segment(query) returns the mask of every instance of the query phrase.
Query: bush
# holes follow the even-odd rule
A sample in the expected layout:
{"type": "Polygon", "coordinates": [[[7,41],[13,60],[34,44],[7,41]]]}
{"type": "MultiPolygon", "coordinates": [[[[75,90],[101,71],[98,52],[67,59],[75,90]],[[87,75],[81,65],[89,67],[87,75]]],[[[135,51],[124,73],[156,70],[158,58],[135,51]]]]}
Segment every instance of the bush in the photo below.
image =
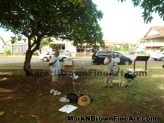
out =
{"type": "Polygon", "coordinates": [[[10,49],[5,49],[4,52],[5,55],[12,55],[12,53],[10,49]]]}

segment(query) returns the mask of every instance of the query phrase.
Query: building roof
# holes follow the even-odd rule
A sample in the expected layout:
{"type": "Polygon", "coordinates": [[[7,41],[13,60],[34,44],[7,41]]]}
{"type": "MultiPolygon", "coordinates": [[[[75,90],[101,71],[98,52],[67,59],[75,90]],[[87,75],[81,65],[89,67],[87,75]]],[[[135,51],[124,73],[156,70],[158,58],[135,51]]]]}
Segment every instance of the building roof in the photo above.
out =
{"type": "Polygon", "coordinates": [[[6,45],[6,44],[3,38],[0,36],[0,38],[4,45],[6,45]]]}
{"type": "Polygon", "coordinates": [[[160,38],[164,38],[164,26],[152,26],[148,31],[143,38],[143,39],[147,39],[160,38]],[[149,33],[152,31],[156,31],[158,33],[151,34],[149,33]]]}

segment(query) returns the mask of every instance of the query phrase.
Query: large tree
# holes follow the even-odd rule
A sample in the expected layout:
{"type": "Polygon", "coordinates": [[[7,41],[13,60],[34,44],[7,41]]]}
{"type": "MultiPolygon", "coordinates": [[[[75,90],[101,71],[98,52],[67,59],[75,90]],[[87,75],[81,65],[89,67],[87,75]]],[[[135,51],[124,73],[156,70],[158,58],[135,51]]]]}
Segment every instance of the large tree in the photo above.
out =
{"type": "MultiPolygon", "coordinates": [[[[143,9],[142,16],[145,22],[148,23],[152,21],[153,17],[153,13],[154,13],[158,14],[161,18],[162,19],[164,20],[164,1],[162,0],[132,0],[132,2],[134,6],[135,7],[139,6],[140,7],[143,9]]],[[[127,1],[125,0],[117,0],[123,2],[123,1],[127,1]]]]}
{"type": "Polygon", "coordinates": [[[98,21],[103,17],[102,12],[97,10],[96,5],[90,0],[1,0],[0,3],[1,10],[0,11],[0,26],[18,35],[27,37],[28,41],[28,48],[26,52],[25,60],[24,65],[24,70],[26,73],[26,75],[30,75],[31,71],[31,59],[34,52],[39,49],[41,42],[43,38],[52,37],[71,40],[75,46],[81,44],[85,43],[93,45],[100,44],[104,44],[104,41],[102,39],[103,35],[101,31],[101,27],[99,26],[98,21]]]}
{"type": "MultiPolygon", "coordinates": [[[[97,21],[102,18],[102,13],[96,9],[96,5],[90,0],[1,0],[0,3],[1,10],[0,11],[0,26],[8,30],[9,30],[18,35],[24,35],[28,40],[28,51],[27,49],[24,65],[24,69],[27,74],[30,73],[30,69],[31,69],[30,65],[32,54],[39,48],[42,38],[47,37],[53,37],[65,39],[69,39],[71,41],[76,45],[85,43],[92,44],[96,45],[97,43],[104,44],[102,38],[102,34],[101,29],[97,21]]],[[[164,4],[163,0],[132,0],[134,6],[140,6],[143,10],[143,18],[146,23],[151,22],[152,18],[153,20],[152,14],[153,12],[157,13],[164,21],[164,4]]],[[[127,0],[117,0],[122,2],[127,0]]]]}

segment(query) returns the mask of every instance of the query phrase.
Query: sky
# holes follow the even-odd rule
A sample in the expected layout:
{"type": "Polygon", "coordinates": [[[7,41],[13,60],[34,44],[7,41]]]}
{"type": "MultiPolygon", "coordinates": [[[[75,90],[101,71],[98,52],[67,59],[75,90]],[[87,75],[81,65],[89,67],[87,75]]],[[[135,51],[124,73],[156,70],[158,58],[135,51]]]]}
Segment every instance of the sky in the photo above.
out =
{"type": "MultiPolygon", "coordinates": [[[[103,39],[106,40],[110,41],[114,41],[121,42],[121,41],[126,42],[136,42],[142,38],[147,33],[151,26],[164,26],[164,22],[158,15],[154,15],[154,18],[151,23],[147,24],[144,23],[144,21],[142,17],[142,9],[139,7],[134,8],[131,1],[127,0],[127,1],[122,3],[117,0],[91,0],[97,5],[97,9],[102,11],[103,15],[103,18],[99,23],[102,29],[102,31],[104,35],[103,39]]],[[[3,38],[5,41],[10,39],[10,35],[11,37],[13,34],[9,32],[4,32],[4,30],[2,29],[0,29],[0,34],[3,38]]]]}
{"type": "Polygon", "coordinates": [[[11,36],[14,36],[14,34],[8,31],[6,31],[2,28],[0,28],[0,35],[3,39],[5,42],[11,39],[11,36]]]}
{"type": "Polygon", "coordinates": [[[147,33],[151,26],[164,26],[164,21],[157,15],[152,16],[154,17],[154,18],[152,22],[148,24],[145,24],[142,16],[142,12],[143,10],[139,7],[134,7],[131,1],[127,0],[125,0],[127,1],[122,3],[117,0],[92,0],[97,6],[99,10],[100,10],[104,13],[103,18],[100,22],[101,27],[104,35],[104,39],[110,41],[136,42],[142,38],[147,33]]]}

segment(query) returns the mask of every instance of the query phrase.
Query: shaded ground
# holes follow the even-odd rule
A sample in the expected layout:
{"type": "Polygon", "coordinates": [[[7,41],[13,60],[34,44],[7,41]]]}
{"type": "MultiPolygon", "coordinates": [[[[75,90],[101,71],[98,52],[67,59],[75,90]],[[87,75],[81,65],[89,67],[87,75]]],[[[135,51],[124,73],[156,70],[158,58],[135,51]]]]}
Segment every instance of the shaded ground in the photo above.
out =
{"type": "MultiPolygon", "coordinates": [[[[53,122],[55,118],[58,121],[56,118],[60,113],[57,111],[61,106],[62,108],[63,102],[62,104],[58,102],[60,96],[54,96],[49,94],[51,77],[49,76],[45,77],[39,76],[35,76],[29,77],[16,75],[14,76],[6,75],[2,75],[0,79],[0,111],[4,111],[6,113],[2,116],[0,116],[0,123],[39,123],[37,122],[48,123],[52,121],[53,122]],[[56,113],[53,112],[55,111],[56,113]]],[[[68,93],[64,91],[68,91],[73,92],[73,90],[71,82],[70,82],[65,85],[69,88],[61,91],[66,94],[68,93]]],[[[64,94],[61,96],[65,96],[64,94]]]]}
{"type": "MultiPolygon", "coordinates": [[[[0,117],[0,123],[64,123],[68,122],[68,116],[76,116],[74,117],[83,116],[88,116],[92,115],[98,117],[109,117],[118,116],[120,117],[131,116],[143,118],[147,117],[152,118],[157,118],[155,123],[163,123],[164,119],[163,115],[164,113],[164,103],[162,95],[163,95],[163,88],[161,90],[156,87],[163,87],[163,78],[156,82],[156,79],[148,81],[144,81],[145,79],[149,80],[149,77],[145,78],[140,78],[138,81],[134,80],[134,85],[130,88],[119,88],[117,83],[114,84],[114,88],[110,89],[103,87],[100,81],[104,77],[80,77],[76,82],[76,86],[77,90],[87,94],[93,99],[92,103],[86,107],[81,107],[76,104],[72,104],[79,108],[70,114],[62,113],[57,110],[66,104],[59,102],[60,97],[66,96],[67,93],[73,92],[72,82],[68,79],[68,83],[64,86],[68,89],[62,89],[62,96],[54,96],[49,94],[51,76],[35,76],[29,77],[21,75],[14,75],[9,72],[2,72],[0,78],[0,111],[4,111],[6,113],[0,117]]],[[[92,122],[98,122],[97,120],[92,122]]],[[[137,120],[135,123],[139,122],[137,120]]]]}

